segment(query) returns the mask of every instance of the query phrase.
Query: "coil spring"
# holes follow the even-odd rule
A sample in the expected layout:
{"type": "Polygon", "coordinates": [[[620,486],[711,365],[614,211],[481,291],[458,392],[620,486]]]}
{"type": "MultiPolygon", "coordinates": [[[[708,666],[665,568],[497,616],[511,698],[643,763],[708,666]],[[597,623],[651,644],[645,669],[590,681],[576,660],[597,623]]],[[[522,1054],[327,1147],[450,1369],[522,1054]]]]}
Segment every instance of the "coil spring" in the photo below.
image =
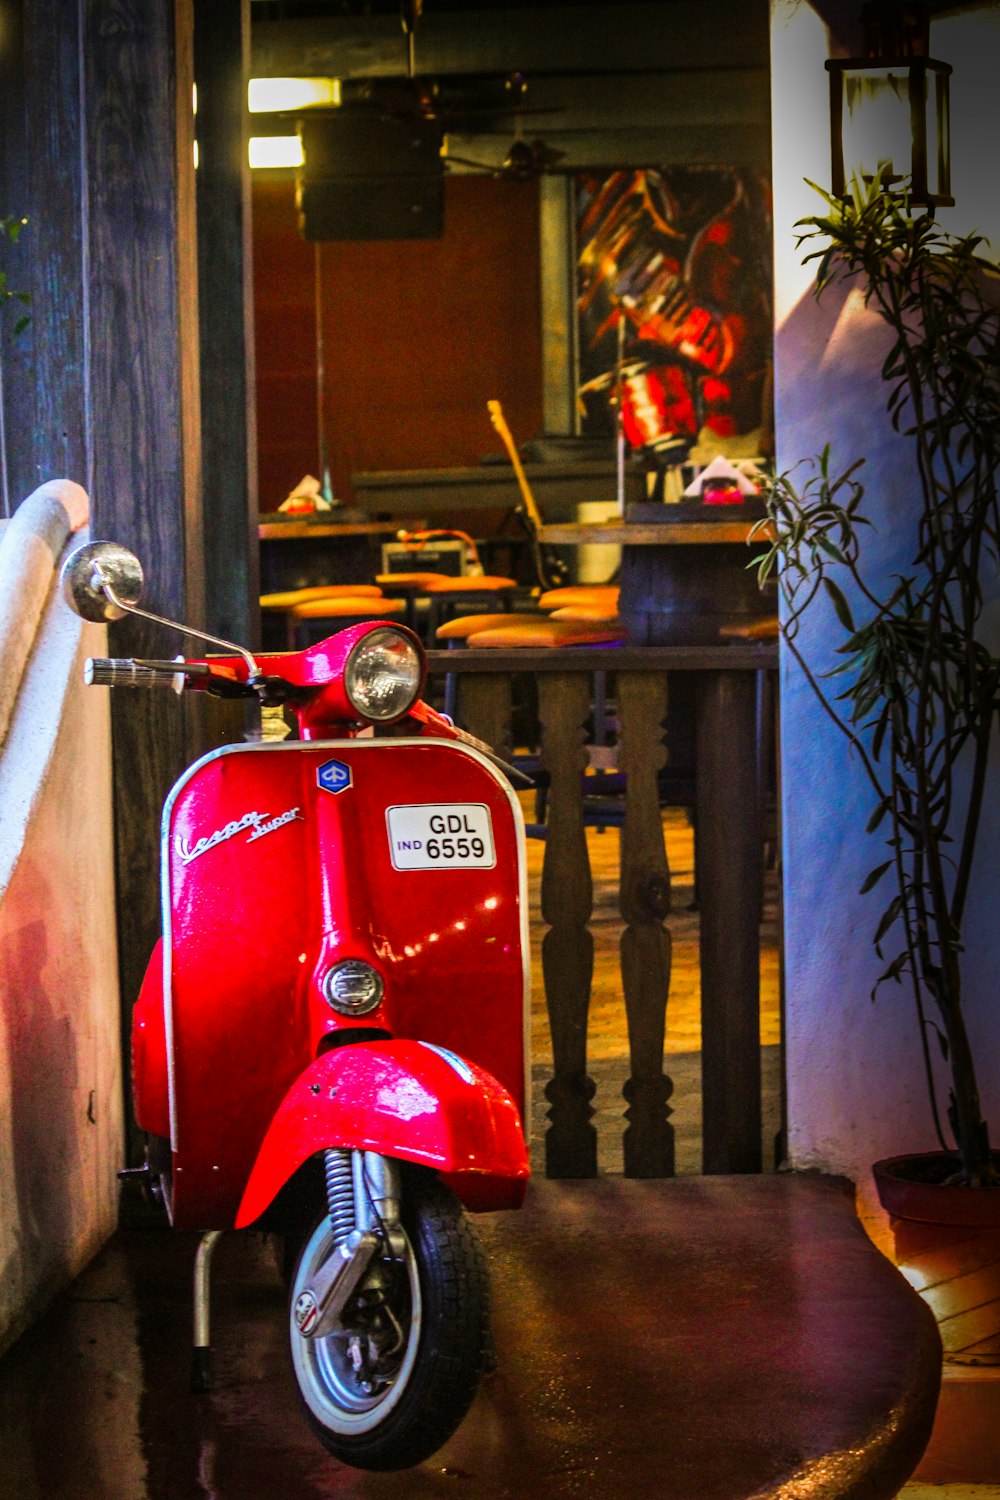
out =
{"type": "Polygon", "coordinates": [[[336,1246],[350,1235],[355,1226],[355,1212],[352,1164],[352,1154],[350,1150],[336,1148],[325,1150],[325,1178],[328,1212],[336,1246]]]}

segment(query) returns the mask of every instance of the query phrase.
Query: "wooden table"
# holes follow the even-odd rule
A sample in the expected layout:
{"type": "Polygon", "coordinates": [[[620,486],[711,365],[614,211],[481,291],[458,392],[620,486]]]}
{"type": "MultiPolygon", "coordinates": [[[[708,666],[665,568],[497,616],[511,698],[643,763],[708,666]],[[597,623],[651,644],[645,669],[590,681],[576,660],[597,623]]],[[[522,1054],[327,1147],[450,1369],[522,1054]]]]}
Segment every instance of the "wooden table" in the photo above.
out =
{"type": "Polygon", "coordinates": [[[261,560],[261,594],[329,583],[368,582],[381,568],[379,549],[382,542],[393,540],[399,528],[420,529],[425,523],[421,520],[373,522],[366,519],[278,520],[262,517],[258,526],[261,560]]]}
{"type": "Polygon", "coordinates": [[[620,615],[634,645],[708,644],[719,639],[722,629],[775,613],[774,595],[758,587],[756,574],[749,566],[755,553],[746,543],[764,509],[758,504],[707,508],[699,503],[675,505],[640,503],[626,506],[625,520],[608,523],[553,524],[542,527],[541,542],[561,545],[613,544],[622,546],[620,615]],[[740,511],[737,517],[726,513],[730,509],[740,511]]]}

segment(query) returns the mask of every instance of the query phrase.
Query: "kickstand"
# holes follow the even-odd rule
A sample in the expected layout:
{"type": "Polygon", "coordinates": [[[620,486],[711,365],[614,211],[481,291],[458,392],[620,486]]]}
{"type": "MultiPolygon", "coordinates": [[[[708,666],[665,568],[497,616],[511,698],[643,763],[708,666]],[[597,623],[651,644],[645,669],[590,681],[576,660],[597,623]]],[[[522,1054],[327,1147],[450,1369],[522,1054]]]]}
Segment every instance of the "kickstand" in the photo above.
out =
{"type": "Polygon", "coordinates": [[[223,1231],[217,1230],[204,1233],[201,1237],[196,1254],[194,1272],[194,1342],[191,1382],[192,1392],[196,1394],[208,1393],[213,1387],[210,1339],[210,1275],[212,1254],[223,1231]]]}

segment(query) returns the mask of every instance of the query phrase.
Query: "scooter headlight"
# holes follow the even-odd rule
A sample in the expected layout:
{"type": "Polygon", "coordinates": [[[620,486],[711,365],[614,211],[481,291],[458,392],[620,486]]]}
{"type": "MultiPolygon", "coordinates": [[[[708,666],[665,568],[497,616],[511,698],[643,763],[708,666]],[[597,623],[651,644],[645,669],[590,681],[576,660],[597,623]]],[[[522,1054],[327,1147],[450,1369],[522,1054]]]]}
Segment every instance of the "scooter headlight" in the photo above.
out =
{"type": "Polygon", "coordinates": [[[380,1004],[383,994],[383,983],[381,977],[372,966],[361,960],[343,960],[330,967],[323,976],[320,986],[324,997],[333,1009],[344,1015],[356,1016],[368,1014],[380,1004]]]}
{"type": "Polygon", "coordinates": [[[409,635],[391,627],[380,627],[367,633],[352,650],[346,665],[344,677],[345,691],[352,706],[360,716],[372,721],[388,722],[402,717],[418,698],[423,678],[423,662],[419,646],[409,635]]]}

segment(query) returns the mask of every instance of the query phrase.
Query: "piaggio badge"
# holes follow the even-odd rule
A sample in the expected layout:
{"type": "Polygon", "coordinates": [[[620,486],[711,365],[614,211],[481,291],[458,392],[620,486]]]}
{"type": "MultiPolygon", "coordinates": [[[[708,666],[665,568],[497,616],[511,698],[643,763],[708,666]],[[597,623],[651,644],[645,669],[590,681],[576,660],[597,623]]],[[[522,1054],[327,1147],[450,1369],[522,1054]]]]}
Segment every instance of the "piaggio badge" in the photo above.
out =
{"type": "Polygon", "coordinates": [[[334,758],[325,762],[317,770],[317,781],[320,788],[335,794],[347,789],[351,785],[352,775],[350,766],[334,758]]]}

